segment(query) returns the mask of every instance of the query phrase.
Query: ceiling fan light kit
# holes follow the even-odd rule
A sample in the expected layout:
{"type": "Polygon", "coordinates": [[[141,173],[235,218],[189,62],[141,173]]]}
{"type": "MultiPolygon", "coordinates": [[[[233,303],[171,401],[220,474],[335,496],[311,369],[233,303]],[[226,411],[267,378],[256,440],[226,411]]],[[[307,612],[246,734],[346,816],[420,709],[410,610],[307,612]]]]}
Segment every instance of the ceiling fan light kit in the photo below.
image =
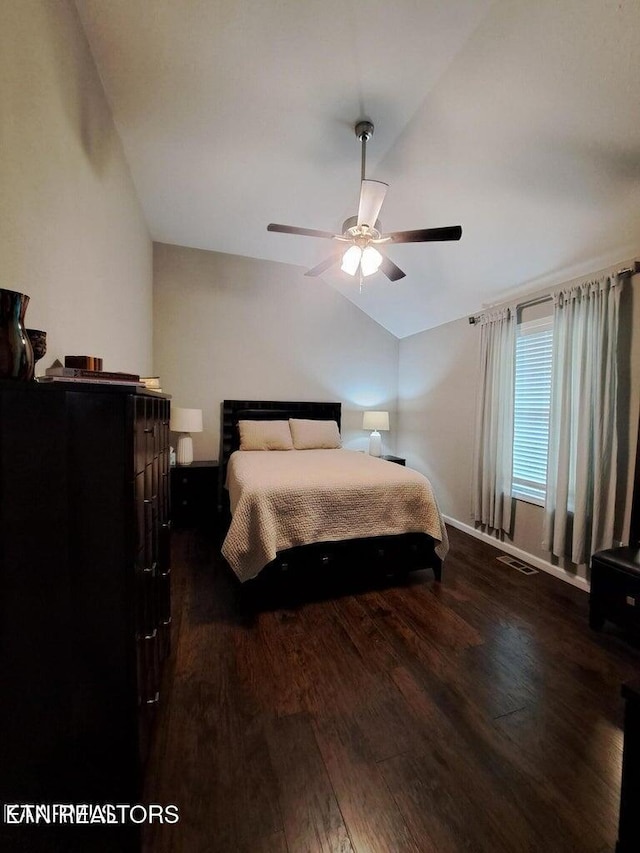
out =
{"type": "Polygon", "coordinates": [[[359,274],[360,290],[364,279],[374,274],[379,270],[393,283],[406,275],[388,256],[379,251],[377,247],[388,243],[427,242],[457,240],[461,238],[462,230],[460,226],[414,230],[384,234],[378,217],[389,185],[383,182],[366,179],[366,144],[373,136],[374,124],[367,120],[361,120],[355,126],[355,133],[362,146],[361,163],[361,185],[358,214],[347,219],[343,224],[341,234],[334,234],[330,232],[271,223],[266,227],[269,231],[328,239],[349,244],[345,251],[336,252],[315,267],[307,271],[304,275],[317,277],[339,263],[342,271],[352,276],[359,274]]]}
{"type": "Polygon", "coordinates": [[[362,248],[358,245],[352,245],[343,255],[342,260],[341,269],[350,275],[355,275],[359,267],[363,278],[371,275],[378,271],[384,257],[373,246],[368,245],[362,248]]]}

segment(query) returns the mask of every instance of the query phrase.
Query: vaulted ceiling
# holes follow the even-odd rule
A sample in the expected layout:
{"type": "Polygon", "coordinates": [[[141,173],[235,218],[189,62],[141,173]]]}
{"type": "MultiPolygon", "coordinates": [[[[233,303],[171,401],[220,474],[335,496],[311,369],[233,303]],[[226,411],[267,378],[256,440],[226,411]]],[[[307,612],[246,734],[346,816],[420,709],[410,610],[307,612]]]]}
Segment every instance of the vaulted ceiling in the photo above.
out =
{"type": "MultiPolygon", "coordinates": [[[[592,271],[640,253],[640,2],[632,0],[233,0],[75,0],[112,107],[153,240],[311,267],[328,255],[325,241],[266,232],[269,221],[339,232],[343,219],[356,213],[360,178],[360,147],[352,127],[363,116],[375,122],[375,134],[368,146],[367,176],[390,184],[381,216],[386,231],[462,224],[460,243],[393,245],[387,253],[408,275],[393,285],[380,273],[367,280],[361,294],[356,280],[337,270],[322,277],[399,338],[473,312],[514,292],[592,271]]],[[[302,277],[300,287],[323,286],[321,281],[302,277]]]]}

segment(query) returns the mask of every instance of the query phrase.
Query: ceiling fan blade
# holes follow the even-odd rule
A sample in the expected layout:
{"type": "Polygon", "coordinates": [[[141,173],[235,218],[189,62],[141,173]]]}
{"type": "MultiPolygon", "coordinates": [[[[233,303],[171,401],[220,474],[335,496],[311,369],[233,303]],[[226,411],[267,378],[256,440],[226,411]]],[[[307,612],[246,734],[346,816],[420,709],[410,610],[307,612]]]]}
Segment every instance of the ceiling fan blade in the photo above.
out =
{"type": "Polygon", "coordinates": [[[435,228],[396,232],[384,235],[380,242],[392,242],[397,243],[420,242],[443,241],[459,240],[462,234],[462,230],[461,226],[451,226],[447,227],[435,228]]]}
{"type": "Polygon", "coordinates": [[[267,231],[322,238],[333,239],[337,236],[330,232],[312,229],[309,229],[292,226],[270,223],[267,227],[267,231]]]}
{"type": "Polygon", "coordinates": [[[373,229],[377,220],[388,188],[388,184],[379,181],[367,180],[362,180],[357,221],[357,226],[366,225],[373,229]]]}
{"type": "Polygon", "coordinates": [[[399,267],[386,256],[383,255],[383,260],[379,268],[390,281],[394,282],[402,278],[406,275],[399,267]]]}
{"type": "Polygon", "coordinates": [[[340,255],[334,254],[329,257],[313,268],[304,273],[305,276],[315,277],[320,275],[334,265],[337,264],[340,259],[340,255]]]}

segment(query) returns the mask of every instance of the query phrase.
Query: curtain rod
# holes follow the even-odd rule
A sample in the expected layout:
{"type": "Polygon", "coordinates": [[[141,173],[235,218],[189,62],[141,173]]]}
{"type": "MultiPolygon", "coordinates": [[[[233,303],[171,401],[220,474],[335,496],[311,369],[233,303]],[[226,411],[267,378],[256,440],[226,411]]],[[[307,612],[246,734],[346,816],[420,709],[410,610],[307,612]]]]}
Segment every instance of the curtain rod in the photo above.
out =
{"type": "MultiPolygon", "coordinates": [[[[515,303],[515,307],[518,309],[529,307],[547,301],[552,298],[552,294],[547,294],[522,302],[515,303]]],[[[618,270],[617,275],[621,277],[624,276],[631,276],[640,273],[640,261],[635,261],[632,266],[618,270]]],[[[472,325],[476,324],[482,315],[480,314],[468,316],[468,322],[472,325]]]]}

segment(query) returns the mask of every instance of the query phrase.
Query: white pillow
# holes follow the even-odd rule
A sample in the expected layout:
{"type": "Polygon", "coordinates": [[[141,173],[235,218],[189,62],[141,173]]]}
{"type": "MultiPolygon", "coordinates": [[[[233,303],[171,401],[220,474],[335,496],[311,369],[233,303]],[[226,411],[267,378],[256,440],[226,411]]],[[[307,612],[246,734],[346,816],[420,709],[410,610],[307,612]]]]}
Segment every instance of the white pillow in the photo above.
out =
{"type": "Polygon", "coordinates": [[[341,438],[336,420],[328,420],[290,419],[289,424],[294,446],[296,450],[313,449],[332,449],[341,447],[341,438]]]}
{"type": "Polygon", "coordinates": [[[293,446],[289,423],[285,420],[238,420],[240,440],[240,450],[292,450],[293,446]]]}

